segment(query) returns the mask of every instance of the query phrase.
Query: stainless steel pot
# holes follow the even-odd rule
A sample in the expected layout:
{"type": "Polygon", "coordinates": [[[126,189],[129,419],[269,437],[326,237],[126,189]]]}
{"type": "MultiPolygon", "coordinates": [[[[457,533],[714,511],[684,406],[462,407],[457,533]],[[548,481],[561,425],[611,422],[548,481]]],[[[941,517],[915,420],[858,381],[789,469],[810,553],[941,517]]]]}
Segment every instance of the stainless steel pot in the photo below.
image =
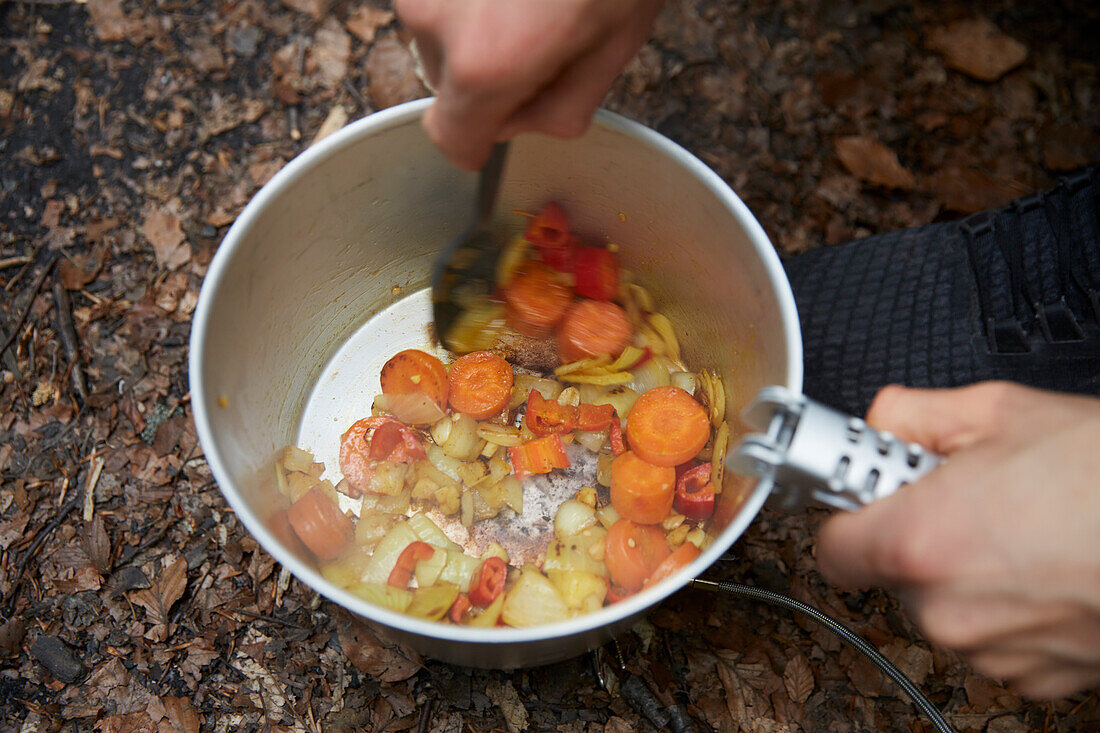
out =
{"type": "MultiPolygon", "coordinates": [[[[469,666],[509,668],[562,660],[606,641],[723,555],[755,516],[772,488],[728,473],[713,524],[716,542],[673,579],[600,611],[564,622],[527,629],[473,629],[424,621],[379,608],[329,583],[285,527],[285,500],[276,491],[272,466],[277,452],[289,443],[305,447],[333,467],[340,434],[352,421],[369,413],[382,363],[400,348],[430,348],[428,281],[432,261],[439,249],[468,223],[477,178],[452,168],[423,135],[418,121],[431,100],[419,100],[367,117],[332,135],[293,160],[258,192],[228,233],[211,264],[194,318],[190,358],[192,405],[205,456],[231,507],[260,544],[300,579],[337,604],[377,622],[427,656],[469,666]]],[[[587,135],[569,142],[527,135],[514,141],[497,210],[504,226],[515,209],[532,211],[551,199],[567,202],[578,231],[606,236],[622,245],[622,261],[648,286],[678,330],[687,364],[719,368],[727,386],[727,415],[735,415],[765,385],[783,385],[797,394],[802,388],[802,349],[795,304],[782,267],[764,231],[735,193],[697,158],[654,131],[610,113],[600,111],[587,135]]]]}

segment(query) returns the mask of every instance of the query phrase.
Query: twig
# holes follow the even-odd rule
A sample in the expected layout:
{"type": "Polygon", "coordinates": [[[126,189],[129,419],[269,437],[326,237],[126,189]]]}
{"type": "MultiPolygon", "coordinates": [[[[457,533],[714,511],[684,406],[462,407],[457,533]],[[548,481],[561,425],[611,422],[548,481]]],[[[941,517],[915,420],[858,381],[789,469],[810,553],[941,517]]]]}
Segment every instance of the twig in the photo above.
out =
{"type": "Polygon", "coordinates": [[[49,259],[33,285],[29,289],[29,297],[25,306],[11,333],[0,349],[0,354],[4,353],[15,339],[22,327],[30,311],[37,293],[41,288],[46,278],[56,262],[57,258],[55,254],[49,259]]]}
{"type": "Polygon", "coordinates": [[[98,457],[93,460],[91,474],[86,483],[84,493],[84,497],[83,518],[85,522],[91,522],[94,514],[94,491],[105,463],[104,459],[98,457]]]}
{"type": "Polygon", "coordinates": [[[21,255],[7,258],[0,259],[0,270],[15,266],[16,265],[25,265],[32,261],[30,257],[25,255],[21,255]]]}
{"type": "Polygon", "coordinates": [[[58,330],[67,356],[71,364],[70,379],[74,389],[83,402],[87,402],[88,395],[81,360],[78,339],[73,322],[71,301],[68,292],[62,283],[55,281],[52,288],[58,311],[58,330]]]}
{"type": "Polygon", "coordinates": [[[259,620],[301,630],[306,630],[306,627],[296,623],[275,617],[252,612],[239,608],[230,610],[226,613],[220,615],[237,614],[241,614],[259,620]]]}

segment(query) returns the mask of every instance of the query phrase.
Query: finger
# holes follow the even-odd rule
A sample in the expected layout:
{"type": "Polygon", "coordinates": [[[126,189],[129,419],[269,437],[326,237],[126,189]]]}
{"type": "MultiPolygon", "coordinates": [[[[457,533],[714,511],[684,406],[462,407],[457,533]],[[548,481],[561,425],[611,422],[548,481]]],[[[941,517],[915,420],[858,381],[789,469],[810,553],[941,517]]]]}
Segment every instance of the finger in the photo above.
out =
{"type": "Polygon", "coordinates": [[[969,652],[995,649],[1007,653],[1041,653],[1047,656],[1068,653],[1067,659],[1091,659],[1093,653],[1100,652],[1100,631],[1090,630],[1089,624],[1096,625],[1095,618],[1087,618],[1088,623],[1081,623],[1083,609],[1076,603],[1022,598],[1016,590],[990,592],[983,589],[969,589],[936,587],[923,589],[905,594],[906,604],[924,635],[936,645],[969,652]],[[1079,654],[1068,650],[1076,643],[1083,646],[1079,654]]]}
{"type": "Polygon", "coordinates": [[[918,443],[936,452],[949,454],[977,442],[989,434],[995,425],[993,419],[994,409],[1003,396],[1000,385],[989,383],[954,389],[914,389],[891,385],[880,390],[867,413],[866,420],[873,427],[891,432],[904,440],[918,443]]]}
{"type": "Polygon", "coordinates": [[[1036,699],[1055,699],[1065,697],[1074,693],[1092,688],[1100,682],[1100,669],[1095,665],[1076,665],[1054,664],[1040,670],[1036,670],[1018,678],[1011,680],[1011,686],[1026,696],[1036,699]]]}
{"type": "Polygon", "coordinates": [[[508,139],[520,133],[535,132],[563,138],[578,137],[586,130],[594,113],[626,63],[644,39],[628,30],[611,39],[596,45],[578,57],[547,85],[543,86],[531,100],[513,114],[500,131],[499,139],[508,139]]]}

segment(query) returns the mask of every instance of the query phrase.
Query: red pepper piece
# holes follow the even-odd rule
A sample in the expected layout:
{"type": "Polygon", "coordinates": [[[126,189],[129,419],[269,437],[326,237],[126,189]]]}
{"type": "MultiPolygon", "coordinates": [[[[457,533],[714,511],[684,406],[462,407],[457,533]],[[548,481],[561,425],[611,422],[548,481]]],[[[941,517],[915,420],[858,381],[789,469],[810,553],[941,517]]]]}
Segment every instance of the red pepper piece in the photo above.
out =
{"type": "Polygon", "coordinates": [[[710,482],[712,466],[710,463],[703,463],[684,472],[677,481],[673,504],[673,508],[691,520],[704,520],[710,517],[714,510],[715,496],[714,485],[710,482]]]}
{"type": "Polygon", "coordinates": [[[466,595],[460,593],[452,605],[449,611],[449,617],[452,622],[456,624],[461,624],[463,617],[472,605],[470,601],[466,595]]]}
{"type": "Polygon", "coordinates": [[[577,409],[576,429],[584,431],[598,431],[603,430],[611,426],[615,418],[614,408],[611,404],[602,405],[580,404],[577,409]]]}
{"type": "Polygon", "coordinates": [[[420,541],[415,541],[405,548],[398,557],[395,567],[391,572],[387,581],[389,585],[401,588],[407,588],[418,561],[430,559],[436,550],[427,543],[420,541]]]}
{"type": "Polygon", "coordinates": [[[579,296],[596,300],[610,300],[618,293],[619,269],[616,256],[607,249],[600,247],[580,247],[573,254],[573,271],[575,275],[575,291],[579,296]]]}
{"type": "Polygon", "coordinates": [[[613,416],[610,426],[609,436],[613,455],[617,457],[628,451],[624,438],[620,420],[617,416],[613,416]]]}
{"type": "Polygon", "coordinates": [[[554,202],[549,202],[539,214],[530,221],[525,231],[525,238],[538,247],[544,263],[553,269],[563,272],[572,272],[573,251],[576,246],[576,238],[570,235],[568,217],[562,208],[554,202]]]}
{"type": "Polygon", "coordinates": [[[576,409],[571,406],[562,405],[553,400],[546,400],[537,389],[532,389],[527,401],[527,408],[525,416],[525,421],[529,429],[535,434],[541,436],[557,433],[567,433],[576,428],[576,409]]]}
{"type": "Polygon", "coordinates": [[[471,580],[468,596],[471,604],[482,607],[489,606],[503,591],[507,577],[507,566],[502,558],[494,556],[486,559],[475,572],[471,580]]]}
{"type": "Polygon", "coordinates": [[[420,441],[412,431],[398,421],[387,419],[376,428],[371,438],[370,449],[370,457],[374,460],[387,460],[397,462],[409,462],[426,458],[426,453],[420,441]]]}
{"type": "Polygon", "coordinates": [[[521,480],[531,475],[547,473],[556,468],[569,468],[570,462],[560,438],[557,434],[551,434],[508,449],[514,473],[521,480]]]}

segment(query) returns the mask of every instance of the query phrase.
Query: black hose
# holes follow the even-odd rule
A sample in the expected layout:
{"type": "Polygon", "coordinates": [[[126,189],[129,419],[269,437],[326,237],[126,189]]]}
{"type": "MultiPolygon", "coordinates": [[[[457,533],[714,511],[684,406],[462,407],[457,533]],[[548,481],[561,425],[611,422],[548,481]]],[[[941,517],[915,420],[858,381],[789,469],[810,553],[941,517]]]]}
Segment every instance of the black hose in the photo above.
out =
{"type": "Polygon", "coordinates": [[[792,610],[824,626],[835,635],[852,646],[873,662],[888,676],[897,683],[940,733],[956,733],[938,709],[902,671],[875,648],[841,623],[813,607],[797,600],[781,594],[751,586],[729,582],[717,582],[695,579],[691,583],[692,587],[713,592],[723,592],[765,602],[792,610]]]}

